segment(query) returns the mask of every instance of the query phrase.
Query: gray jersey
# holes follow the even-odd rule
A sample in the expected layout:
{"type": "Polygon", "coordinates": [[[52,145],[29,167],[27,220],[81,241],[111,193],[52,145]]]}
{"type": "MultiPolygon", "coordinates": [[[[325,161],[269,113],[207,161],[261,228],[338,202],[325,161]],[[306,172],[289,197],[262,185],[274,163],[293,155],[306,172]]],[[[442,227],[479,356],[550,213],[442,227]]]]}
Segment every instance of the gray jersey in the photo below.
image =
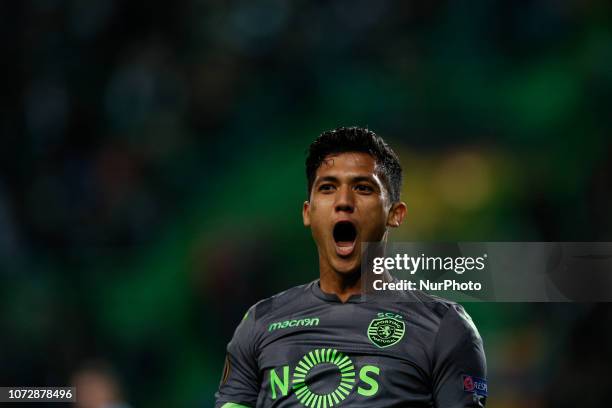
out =
{"type": "Polygon", "coordinates": [[[339,406],[362,407],[484,407],[487,391],[485,357],[481,339],[471,319],[460,305],[418,292],[400,292],[391,302],[388,296],[383,300],[374,296],[353,296],[344,304],[335,295],[322,292],[317,279],[309,284],[296,287],[259,302],[249,309],[228,345],[226,364],[216,400],[215,408],[240,407],[302,407],[323,408],[339,406]]]}

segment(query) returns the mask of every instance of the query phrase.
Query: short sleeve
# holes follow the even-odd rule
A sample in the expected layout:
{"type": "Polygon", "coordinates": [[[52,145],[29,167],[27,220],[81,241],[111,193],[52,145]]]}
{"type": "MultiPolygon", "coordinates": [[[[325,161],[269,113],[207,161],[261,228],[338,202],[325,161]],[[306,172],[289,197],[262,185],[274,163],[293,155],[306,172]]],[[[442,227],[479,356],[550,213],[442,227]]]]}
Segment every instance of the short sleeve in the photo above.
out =
{"type": "Polygon", "coordinates": [[[433,377],[433,394],[435,407],[443,408],[484,407],[487,399],[486,360],[482,340],[471,318],[460,305],[453,304],[445,314],[441,322],[434,346],[433,377]]]}
{"type": "Polygon", "coordinates": [[[259,372],[255,353],[254,336],[254,329],[255,323],[253,309],[252,307],[245,315],[243,319],[235,331],[232,340],[228,343],[226,358],[222,376],[218,391],[215,395],[216,403],[214,408],[239,407],[255,407],[256,405],[260,386],[259,372]]]}

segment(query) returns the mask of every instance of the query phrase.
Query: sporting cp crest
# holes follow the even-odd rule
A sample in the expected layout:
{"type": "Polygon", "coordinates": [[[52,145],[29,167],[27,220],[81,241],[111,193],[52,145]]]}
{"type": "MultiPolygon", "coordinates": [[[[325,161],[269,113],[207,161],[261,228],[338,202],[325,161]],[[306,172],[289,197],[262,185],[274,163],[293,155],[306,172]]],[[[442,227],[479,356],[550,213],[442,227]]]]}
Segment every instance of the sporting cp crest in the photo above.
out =
{"type": "Polygon", "coordinates": [[[403,338],[405,331],[405,323],[402,321],[392,317],[380,317],[382,318],[373,319],[368,326],[368,337],[372,343],[378,347],[383,348],[391,346],[399,342],[403,338]]]}

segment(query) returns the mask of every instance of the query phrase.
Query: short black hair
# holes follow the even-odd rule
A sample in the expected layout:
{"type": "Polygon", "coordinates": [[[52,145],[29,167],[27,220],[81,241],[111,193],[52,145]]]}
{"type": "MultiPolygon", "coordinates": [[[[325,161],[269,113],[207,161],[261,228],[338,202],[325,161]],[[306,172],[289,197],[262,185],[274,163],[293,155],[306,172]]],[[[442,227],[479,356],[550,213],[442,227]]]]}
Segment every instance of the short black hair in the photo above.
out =
{"type": "Polygon", "coordinates": [[[361,152],[368,153],[374,158],[393,203],[399,201],[402,182],[402,169],[397,155],[381,137],[367,128],[355,127],[340,127],[332,130],[323,132],[310,146],[306,160],[306,175],[308,183],[308,195],[309,197],[315,179],[317,170],[328,155],[350,152],[361,152]]]}

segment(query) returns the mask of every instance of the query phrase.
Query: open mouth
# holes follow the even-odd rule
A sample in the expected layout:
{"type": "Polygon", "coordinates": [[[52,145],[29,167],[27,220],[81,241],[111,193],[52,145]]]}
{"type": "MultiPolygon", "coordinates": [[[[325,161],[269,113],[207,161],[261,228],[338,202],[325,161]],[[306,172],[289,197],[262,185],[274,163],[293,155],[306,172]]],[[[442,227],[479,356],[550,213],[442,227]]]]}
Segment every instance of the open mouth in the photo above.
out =
{"type": "Polygon", "coordinates": [[[336,223],[333,230],[333,236],[336,246],[336,251],[338,255],[343,256],[347,256],[351,255],[355,248],[356,241],[357,235],[357,230],[355,226],[352,222],[348,221],[341,221],[336,223]]]}

